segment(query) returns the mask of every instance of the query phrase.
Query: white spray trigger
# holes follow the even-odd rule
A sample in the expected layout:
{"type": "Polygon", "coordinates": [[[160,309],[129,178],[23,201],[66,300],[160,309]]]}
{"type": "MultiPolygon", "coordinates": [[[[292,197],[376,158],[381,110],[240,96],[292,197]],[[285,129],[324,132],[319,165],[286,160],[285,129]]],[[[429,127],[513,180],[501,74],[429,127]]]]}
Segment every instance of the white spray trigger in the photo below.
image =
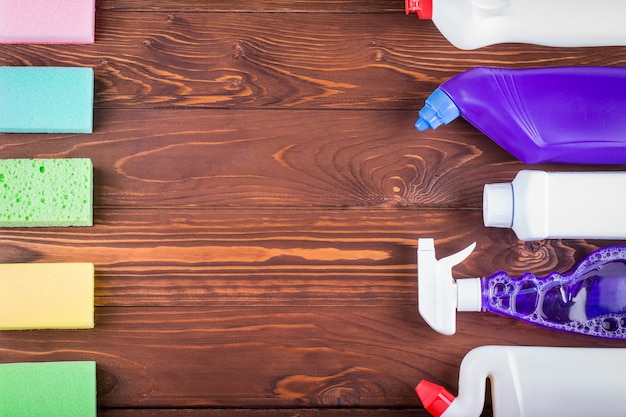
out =
{"type": "MultiPolygon", "coordinates": [[[[418,244],[418,309],[424,320],[436,331],[445,335],[453,335],[456,330],[456,311],[459,304],[459,297],[457,285],[452,275],[452,268],[465,260],[477,246],[475,242],[461,251],[438,260],[436,259],[433,239],[427,239],[419,239],[418,244]]],[[[480,278],[469,280],[460,280],[465,283],[470,284],[472,288],[471,292],[475,297],[476,289],[480,295],[480,278]]]]}

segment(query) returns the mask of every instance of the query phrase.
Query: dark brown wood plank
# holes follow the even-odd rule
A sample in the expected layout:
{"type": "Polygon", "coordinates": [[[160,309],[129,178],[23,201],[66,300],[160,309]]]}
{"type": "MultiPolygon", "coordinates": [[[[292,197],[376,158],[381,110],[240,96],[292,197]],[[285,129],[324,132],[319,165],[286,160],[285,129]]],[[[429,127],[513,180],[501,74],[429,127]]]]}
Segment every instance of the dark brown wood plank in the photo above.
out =
{"type": "Polygon", "coordinates": [[[302,108],[379,109],[419,108],[428,94],[442,82],[461,71],[479,65],[510,66],[599,65],[626,65],[624,48],[551,48],[522,45],[501,45],[474,51],[460,51],[450,45],[428,21],[419,22],[403,13],[299,13],[295,19],[292,13],[232,13],[103,11],[97,14],[97,37],[95,45],[0,45],[0,65],[73,65],[94,67],[96,75],[96,107],[113,107],[302,108]]]}
{"type": "Polygon", "coordinates": [[[95,329],[76,331],[23,331],[3,332],[0,344],[1,362],[69,360],[96,360],[97,366],[99,407],[104,408],[284,408],[307,407],[421,408],[413,387],[424,377],[441,384],[456,392],[459,364],[468,350],[479,345],[492,344],[618,347],[624,344],[546,330],[505,318],[487,314],[468,313],[459,317],[459,332],[454,336],[439,336],[420,320],[413,307],[397,305],[380,307],[262,307],[258,306],[175,308],[97,308],[95,329]]]}
{"type": "Polygon", "coordinates": [[[351,210],[226,209],[218,210],[169,208],[121,210],[103,208],[95,211],[96,225],[89,228],[39,229],[6,229],[2,231],[0,262],[93,262],[96,267],[96,305],[101,306],[281,306],[285,305],[308,306],[334,305],[357,306],[415,306],[417,297],[416,270],[418,237],[436,238],[437,254],[440,258],[460,250],[476,240],[479,244],[472,256],[454,270],[457,277],[485,276],[502,269],[519,276],[525,271],[545,276],[550,271],[566,272],[596,248],[617,242],[604,241],[548,240],[531,244],[518,241],[511,231],[483,228],[480,212],[453,210],[351,210]]]}
{"type": "Polygon", "coordinates": [[[466,241],[458,240],[460,245],[469,244],[480,228],[476,222],[467,221],[461,227],[461,219],[478,218],[475,214],[423,212],[419,211],[242,210],[173,209],[96,210],[96,224],[93,228],[3,230],[1,262],[93,262],[96,266],[96,305],[156,306],[243,305],[392,305],[397,303],[416,305],[416,247],[418,234],[441,236],[441,232],[453,225],[456,236],[468,236],[466,241]]]}
{"type": "MultiPolygon", "coordinates": [[[[433,132],[420,134],[412,127],[416,117],[415,111],[307,111],[159,110],[101,109],[96,112],[95,133],[91,135],[62,135],[0,134],[0,149],[4,158],[59,157],[90,157],[94,163],[95,203],[97,207],[284,207],[315,208],[374,207],[378,208],[409,207],[482,209],[482,189],[486,183],[511,181],[520,169],[528,168],[464,121],[458,120],[433,132]]],[[[548,168],[554,170],[616,170],[620,167],[593,167],[545,165],[533,169],[548,168]]]]}
{"type": "Polygon", "coordinates": [[[460,52],[444,39],[431,22],[419,22],[402,14],[351,14],[333,15],[321,13],[299,15],[294,19],[291,14],[271,14],[253,15],[236,13],[208,14],[199,13],[151,14],[157,21],[147,19],[144,13],[101,16],[101,46],[108,51],[96,68],[102,81],[98,96],[99,105],[146,105],[157,106],[300,108],[415,108],[422,105],[423,98],[443,81],[463,70],[478,65],[507,66],[602,65],[626,65],[626,57],[623,48],[599,48],[590,53],[588,48],[558,50],[536,47],[529,54],[527,45],[502,45],[475,52],[460,52]],[[121,60],[116,59],[116,50],[127,51],[121,60]],[[116,89],[101,88],[110,85],[116,89]]]}
{"type": "MultiPolygon", "coordinates": [[[[137,410],[133,409],[101,409],[98,414],[99,417],[169,417],[173,415],[181,417],[265,417],[269,416],[278,417],[377,417],[385,416],[394,417],[431,417],[431,414],[423,409],[384,409],[378,408],[374,409],[354,408],[319,408],[275,409],[215,409],[205,408],[200,410],[196,409],[141,409],[137,410]]],[[[491,415],[486,413],[482,415],[486,417],[491,415]]]]}
{"type": "Polygon", "coordinates": [[[404,4],[396,0],[378,0],[374,2],[368,2],[360,0],[272,0],[256,1],[234,0],[181,0],[174,2],[167,0],[135,0],[131,1],[121,0],[96,0],[97,10],[165,11],[228,12],[239,12],[243,13],[256,12],[270,12],[291,13],[314,12],[339,13],[355,13],[362,12],[379,13],[387,11],[399,12],[404,10],[404,4]]]}
{"type": "Polygon", "coordinates": [[[101,408],[138,407],[146,408],[161,407],[329,407],[346,406],[359,407],[420,406],[411,386],[420,375],[421,354],[415,354],[413,316],[402,318],[406,313],[397,310],[390,316],[390,309],[353,308],[349,309],[318,308],[314,311],[300,308],[233,308],[215,309],[200,307],[194,309],[176,308],[99,308],[96,329],[83,331],[12,332],[3,335],[0,351],[4,362],[55,360],[96,360],[98,365],[98,401],[101,408]]]}

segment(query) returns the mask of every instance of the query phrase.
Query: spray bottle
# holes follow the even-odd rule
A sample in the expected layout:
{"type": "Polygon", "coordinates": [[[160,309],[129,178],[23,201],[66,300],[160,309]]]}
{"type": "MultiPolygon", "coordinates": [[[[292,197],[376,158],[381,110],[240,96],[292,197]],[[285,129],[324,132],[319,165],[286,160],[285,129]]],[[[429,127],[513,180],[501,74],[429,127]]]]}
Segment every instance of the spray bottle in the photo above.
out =
{"type": "Polygon", "coordinates": [[[427,99],[415,125],[418,130],[434,129],[461,116],[495,142],[514,156],[527,164],[550,162],[587,164],[626,164],[626,103],[626,67],[560,67],[516,69],[477,67],[456,75],[439,86],[427,99]]]}
{"type": "Polygon", "coordinates": [[[614,417],[623,417],[626,411],[626,397],[623,392],[626,369],[626,349],[614,348],[583,348],[500,346],[483,346],[474,349],[467,354],[461,363],[459,377],[459,394],[456,398],[445,388],[424,380],[417,386],[416,391],[426,409],[435,417],[479,417],[483,411],[487,378],[491,379],[493,417],[587,417],[591,416],[614,417]]]}
{"type": "Polygon", "coordinates": [[[623,23],[623,18],[626,14],[626,3],[620,0],[598,0],[592,4],[580,0],[405,0],[406,13],[416,12],[420,19],[431,19],[440,32],[456,47],[462,49],[474,49],[493,44],[509,42],[517,42],[548,46],[566,47],[581,46],[613,46],[626,45],[626,27],[623,23]]]}
{"type": "Polygon", "coordinates": [[[626,339],[626,246],[615,246],[599,249],[580,262],[571,274],[562,275],[554,272],[544,277],[537,277],[529,272],[515,278],[501,271],[482,278],[453,279],[452,268],[468,257],[475,247],[475,242],[463,250],[440,260],[436,260],[433,239],[418,239],[418,305],[420,314],[433,329],[445,335],[453,335],[456,330],[456,311],[486,311],[519,319],[523,321],[553,329],[612,339],[626,339]]]}

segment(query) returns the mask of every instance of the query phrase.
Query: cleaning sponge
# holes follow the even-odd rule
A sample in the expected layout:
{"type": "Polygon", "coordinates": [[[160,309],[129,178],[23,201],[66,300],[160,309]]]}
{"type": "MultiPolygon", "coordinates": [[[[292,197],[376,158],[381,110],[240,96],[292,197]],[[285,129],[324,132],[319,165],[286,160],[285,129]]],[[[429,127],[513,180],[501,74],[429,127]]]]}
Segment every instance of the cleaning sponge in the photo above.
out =
{"type": "Polygon", "coordinates": [[[31,417],[35,416],[58,417],[95,417],[97,413],[96,364],[92,361],[69,361],[67,362],[47,362],[13,363],[0,364],[0,415],[15,417],[31,417]]]}
{"type": "Polygon", "coordinates": [[[91,226],[93,222],[93,168],[90,158],[61,158],[59,159],[12,159],[0,160],[0,227],[40,227],[91,226]]]}
{"type": "Polygon", "coordinates": [[[37,43],[41,44],[54,43],[64,43],[77,44],[94,43],[95,0],[0,0],[0,43],[37,43]]]}
{"type": "Polygon", "coordinates": [[[92,68],[76,67],[0,67],[0,132],[15,133],[93,133],[94,72],[92,68]]]}
{"type": "MultiPolygon", "coordinates": [[[[94,327],[94,266],[90,263],[18,263],[14,264],[0,264],[0,330],[49,329],[74,329],[94,327]]],[[[0,416],[4,414],[0,405],[0,416]]]]}

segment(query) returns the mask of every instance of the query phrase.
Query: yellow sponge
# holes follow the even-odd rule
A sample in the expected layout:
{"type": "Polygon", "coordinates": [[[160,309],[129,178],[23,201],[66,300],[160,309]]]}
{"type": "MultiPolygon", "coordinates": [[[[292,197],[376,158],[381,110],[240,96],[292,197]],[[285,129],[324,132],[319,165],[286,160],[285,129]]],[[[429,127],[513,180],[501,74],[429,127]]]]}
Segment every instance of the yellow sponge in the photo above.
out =
{"type": "Polygon", "coordinates": [[[73,329],[94,327],[94,266],[90,263],[32,263],[30,264],[0,264],[0,329],[5,330],[32,329],[73,329]]]}

